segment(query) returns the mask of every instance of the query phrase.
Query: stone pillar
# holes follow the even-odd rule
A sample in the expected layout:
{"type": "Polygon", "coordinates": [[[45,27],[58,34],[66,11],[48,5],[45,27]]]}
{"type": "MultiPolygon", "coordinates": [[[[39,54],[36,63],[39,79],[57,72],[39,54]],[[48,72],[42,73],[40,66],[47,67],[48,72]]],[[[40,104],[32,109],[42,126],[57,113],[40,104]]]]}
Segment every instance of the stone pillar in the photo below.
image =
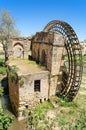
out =
{"type": "Polygon", "coordinates": [[[63,52],[64,48],[64,37],[60,34],[55,33],[54,36],[53,50],[52,55],[52,65],[51,69],[50,84],[50,89],[49,96],[55,95],[56,93],[56,91],[58,79],[59,74],[61,70],[59,69],[61,69],[62,59],[63,52]]]}

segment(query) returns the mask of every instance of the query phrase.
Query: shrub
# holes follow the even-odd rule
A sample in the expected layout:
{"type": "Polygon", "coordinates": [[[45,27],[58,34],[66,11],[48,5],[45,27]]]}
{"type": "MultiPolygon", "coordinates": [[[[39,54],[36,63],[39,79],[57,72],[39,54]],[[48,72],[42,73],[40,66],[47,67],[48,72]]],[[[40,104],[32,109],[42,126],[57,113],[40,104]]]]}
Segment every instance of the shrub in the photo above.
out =
{"type": "Polygon", "coordinates": [[[6,67],[0,67],[0,74],[4,75],[5,73],[6,75],[6,67]]]}
{"type": "Polygon", "coordinates": [[[14,118],[15,117],[5,114],[0,108],[0,130],[8,130],[9,125],[11,124],[14,118]]]}
{"type": "Polygon", "coordinates": [[[16,81],[18,77],[17,74],[18,69],[19,71],[18,66],[17,68],[14,64],[13,66],[11,66],[9,74],[10,79],[11,78],[14,78],[16,81]]]}

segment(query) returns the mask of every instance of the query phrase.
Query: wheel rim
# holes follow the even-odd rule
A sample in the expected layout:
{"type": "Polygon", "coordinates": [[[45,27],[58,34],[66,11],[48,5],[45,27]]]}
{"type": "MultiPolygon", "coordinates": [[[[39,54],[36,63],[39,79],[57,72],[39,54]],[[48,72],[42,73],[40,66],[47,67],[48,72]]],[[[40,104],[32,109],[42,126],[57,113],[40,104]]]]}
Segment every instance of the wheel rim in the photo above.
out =
{"type": "Polygon", "coordinates": [[[78,38],[76,34],[72,28],[68,23],[62,21],[56,20],[49,22],[45,27],[43,31],[45,32],[52,31],[56,31],[63,35],[66,39],[66,43],[64,43],[64,45],[66,49],[68,58],[68,67],[69,65],[68,69],[68,73],[64,71],[63,72],[62,78],[60,92],[59,90],[59,95],[63,96],[63,97],[67,98],[68,101],[72,101],[76,95],[80,87],[82,76],[82,67],[83,69],[82,62],[82,54],[80,44],[78,38]]]}

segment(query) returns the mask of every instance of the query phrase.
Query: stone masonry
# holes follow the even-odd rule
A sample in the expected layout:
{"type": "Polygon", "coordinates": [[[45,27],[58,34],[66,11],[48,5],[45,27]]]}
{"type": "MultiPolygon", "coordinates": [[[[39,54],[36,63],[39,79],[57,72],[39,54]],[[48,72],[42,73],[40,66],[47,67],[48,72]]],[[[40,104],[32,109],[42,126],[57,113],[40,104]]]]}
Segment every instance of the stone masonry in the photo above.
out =
{"type": "MultiPolygon", "coordinates": [[[[29,62],[28,67],[26,71],[25,70],[26,68],[24,69],[25,73],[21,68],[21,66],[25,67],[23,64],[23,62],[19,64],[20,70],[20,74],[19,72],[17,73],[18,77],[18,80],[16,81],[11,77],[10,76],[8,80],[9,84],[9,94],[12,106],[15,113],[19,120],[23,119],[24,117],[24,111],[27,107],[28,108],[35,106],[37,103],[42,102],[45,100],[47,100],[51,97],[49,96],[55,95],[58,88],[58,79],[60,74],[60,80],[61,78],[61,66],[63,65],[62,54],[63,56],[64,44],[65,39],[64,38],[61,34],[53,32],[39,32],[41,33],[36,33],[35,37],[34,35],[31,41],[31,55],[33,60],[34,60],[35,63],[34,65],[32,61],[32,66],[29,62]],[[37,63],[39,63],[40,64],[35,64],[37,63]],[[43,69],[44,68],[46,69],[43,69]]],[[[13,42],[14,47],[15,49],[15,44],[17,45],[17,40],[15,40],[16,42],[13,42]]],[[[10,72],[10,70],[8,66],[8,75],[10,72]]],[[[9,63],[9,66],[13,65],[9,63]]],[[[28,47],[27,50],[29,51],[28,47]]],[[[16,65],[17,67],[17,64],[16,65]]]]}
{"type": "Polygon", "coordinates": [[[27,37],[28,38],[24,37],[19,37],[21,38],[12,38],[9,40],[8,47],[8,57],[9,59],[16,58],[20,58],[27,59],[29,54],[30,54],[30,48],[31,42],[31,38],[27,37]]]}

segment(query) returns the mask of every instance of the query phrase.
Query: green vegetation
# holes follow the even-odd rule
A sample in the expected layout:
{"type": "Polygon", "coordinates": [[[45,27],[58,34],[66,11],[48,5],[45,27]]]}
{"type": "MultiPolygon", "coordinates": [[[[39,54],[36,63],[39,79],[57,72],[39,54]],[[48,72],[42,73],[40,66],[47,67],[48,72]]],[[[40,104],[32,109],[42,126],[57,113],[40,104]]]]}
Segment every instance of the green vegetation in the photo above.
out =
{"type": "MultiPolygon", "coordinates": [[[[51,97],[50,102],[46,101],[37,105],[34,109],[30,110],[27,110],[28,113],[29,111],[28,123],[28,127],[31,126],[32,126],[38,130],[53,130],[54,128],[58,128],[60,130],[86,130],[86,95],[83,95],[79,93],[76,98],[75,98],[73,102],[67,102],[60,98],[53,96],[55,97],[51,97]],[[54,114],[52,115],[51,113],[51,118],[50,115],[49,110],[52,113],[52,110],[54,114]]],[[[81,91],[85,90],[83,89],[81,90],[79,91],[81,91]]]]}
{"type": "Polygon", "coordinates": [[[5,60],[0,58],[0,66],[4,66],[5,60]]]}
{"type": "Polygon", "coordinates": [[[20,77],[19,84],[20,82],[20,86],[22,86],[24,83],[24,79],[25,81],[24,77],[20,77]]]}
{"type": "Polygon", "coordinates": [[[65,102],[60,99],[59,100],[59,105],[60,113],[57,112],[56,116],[55,121],[58,122],[59,126],[60,126],[61,130],[86,130],[86,106],[85,99],[86,101],[86,96],[81,95],[79,94],[73,102],[65,102]]]}
{"type": "Polygon", "coordinates": [[[8,130],[8,128],[13,121],[14,120],[14,116],[7,115],[3,110],[2,108],[1,101],[1,97],[3,94],[3,89],[0,85],[0,130],[8,130]]]}
{"type": "Polygon", "coordinates": [[[4,111],[0,109],[0,130],[8,130],[9,125],[13,122],[14,117],[6,114],[7,113],[2,112],[4,111]]]}
{"type": "Polygon", "coordinates": [[[59,106],[66,107],[71,107],[76,108],[77,107],[77,103],[73,101],[71,102],[66,102],[66,100],[64,99],[58,98],[58,100],[59,106]]]}
{"type": "Polygon", "coordinates": [[[6,68],[4,64],[5,63],[4,59],[0,59],[0,74],[5,75],[6,73],[6,68]]]}
{"type": "MultiPolygon", "coordinates": [[[[28,118],[28,126],[32,126],[38,130],[53,130],[54,128],[60,130],[86,130],[86,87],[85,89],[86,83],[84,79],[86,79],[86,70],[85,72],[84,70],[83,75],[82,85],[84,85],[84,87],[81,87],[79,91],[79,92],[75,98],[72,102],[67,102],[64,100],[60,98],[56,97],[51,97],[50,101],[47,105],[45,102],[38,105],[32,110],[31,109],[30,114],[28,118]],[[55,116],[50,117],[49,113],[48,113],[49,111],[53,112],[55,116]],[[48,105],[51,106],[48,104],[53,104],[49,109],[48,106],[48,105]]],[[[84,68],[86,68],[86,56],[84,56],[82,57],[84,62],[83,63],[84,68]]]]}
{"type": "Polygon", "coordinates": [[[0,67],[0,74],[5,75],[6,73],[6,68],[4,67],[0,67]]]}
{"type": "Polygon", "coordinates": [[[10,67],[9,77],[13,78],[13,79],[17,80],[18,76],[17,75],[17,71],[20,69],[14,65],[10,67]]]}
{"type": "Polygon", "coordinates": [[[46,112],[49,110],[52,110],[53,108],[53,106],[51,102],[45,101],[45,102],[38,104],[34,109],[30,110],[28,110],[29,114],[28,121],[28,127],[31,126],[32,126],[38,130],[39,125],[38,125],[40,121],[44,120],[46,116],[46,112]]]}
{"type": "Polygon", "coordinates": [[[7,49],[7,45],[9,41],[10,36],[11,37],[15,37],[18,36],[18,32],[16,28],[15,30],[15,22],[9,11],[4,9],[4,10],[1,11],[0,18],[0,45],[1,43],[3,48],[5,59],[5,63],[8,59],[8,55],[7,52],[8,54],[7,49]]]}
{"type": "Polygon", "coordinates": [[[3,89],[0,85],[0,96],[4,95],[3,94],[3,89]]]}

